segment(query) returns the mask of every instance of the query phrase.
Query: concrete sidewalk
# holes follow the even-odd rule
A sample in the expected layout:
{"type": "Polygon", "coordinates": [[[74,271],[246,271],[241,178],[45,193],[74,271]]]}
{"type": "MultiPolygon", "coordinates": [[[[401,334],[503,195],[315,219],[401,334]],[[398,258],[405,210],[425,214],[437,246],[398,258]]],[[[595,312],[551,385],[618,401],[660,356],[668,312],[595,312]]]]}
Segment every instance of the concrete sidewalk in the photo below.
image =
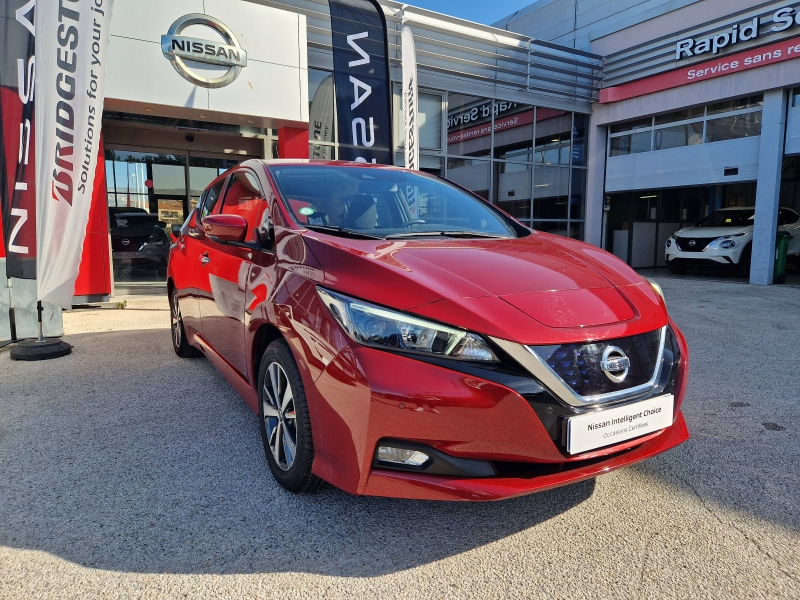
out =
{"type": "Polygon", "coordinates": [[[672,315],[687,335],[691,352],[691,382],[684,410],[693,439],[650,461],[584,483],[518,499],[488,504],[443,503],[352,497],[331,487],[312,496],[292,496],[273,483],[263,453],[256,418],[206,359],[180,360],[171,349],[166,297],[129,297],[126,309],[77,310],[64,315],[66,339],[75,346],[72,356],[45,363],[11,363],[7,350],[0,350],[0,599],[171,598],[800,598],[800,293],[799,289],[664,278],[662,282],[672,315]]]}

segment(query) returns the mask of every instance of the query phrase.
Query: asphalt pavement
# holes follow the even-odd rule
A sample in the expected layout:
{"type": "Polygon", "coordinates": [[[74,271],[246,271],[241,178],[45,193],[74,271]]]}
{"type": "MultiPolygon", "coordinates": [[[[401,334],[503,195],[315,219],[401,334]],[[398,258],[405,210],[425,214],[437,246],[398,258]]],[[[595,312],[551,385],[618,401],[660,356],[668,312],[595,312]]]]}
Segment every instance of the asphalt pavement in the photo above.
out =
{"type": "Polygon", "coordinates": [[[255,416],[205,359],[181,360],[171,350],[166,298],[130,298],[125,309],[78,310],[64,314],[67,341],[75,346],[72,356],[42,363],[15,363],[0,349],[0,599],[183,598],[711,598],[800,598],[800,288],[663,278],[669,309],[687,336],[691,353],[691,379],[684,410],[692,437],[688,443],[646,462],[576,485],[503,502],[480,504],[356,498],[330,487],[313,495],[293,496],[274,484],[264,457],[255,416]]]}

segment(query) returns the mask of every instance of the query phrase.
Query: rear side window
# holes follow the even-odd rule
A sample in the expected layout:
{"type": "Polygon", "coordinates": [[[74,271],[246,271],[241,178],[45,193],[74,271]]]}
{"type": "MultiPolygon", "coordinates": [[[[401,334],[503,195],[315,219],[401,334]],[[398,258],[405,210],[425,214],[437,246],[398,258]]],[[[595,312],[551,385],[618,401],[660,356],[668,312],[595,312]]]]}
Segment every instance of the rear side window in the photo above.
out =
{"type": "Polygon", "coordinates": [[[259,222],[260,214],[265,204],[262,192],[255,176],[246,171],[238,171],[231,176],[220,214],[230,214],[242,216],[248,222],[248,240],[253,236],[252,232],[259,222]]]}
{"type": "Polygon", "coordinates": [[[200,217],[201,219],[212,213],[220,197],[223,186],[225,182],[224,177],[205,191],[205,199],[200,209],[200,217]]]}

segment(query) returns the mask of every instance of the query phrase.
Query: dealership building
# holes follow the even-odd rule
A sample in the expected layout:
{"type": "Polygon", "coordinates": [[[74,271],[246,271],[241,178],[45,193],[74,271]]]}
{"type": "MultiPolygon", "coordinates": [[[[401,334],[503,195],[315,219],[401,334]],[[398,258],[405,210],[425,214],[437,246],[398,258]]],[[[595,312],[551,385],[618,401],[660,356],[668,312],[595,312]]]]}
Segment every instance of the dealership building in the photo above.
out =
{"type": "MultiPolygon", "coordinates": [[[[600,245],[637,268],[664,266],[664,243],[671,233],[724,206],[756,206],[751,282],[769,283],[779,205],[800,209],[797,190],[800,173],[800,15],[792,3],[737,0],[674,0],[642,4],[639,0],[541,0],[489,27],[387,0],[380,0],[388,27],[395,165],[403,165],[400,34],[403,22],[412,29],[418,54],[420,168],[446,177],[476,192],[531,227],[600,245]]],[[[160,291],[164,287],[170,225],[182,223],[209,182],[231,166],[249,158],[338,158],[330,11],[326,0],[115,0],[108,55],[101,169],[106,185],[97,187],[74,302],[96,301],[127,293],[160,291]],[[184,39],[193,38],[207,50],[191,61],[184,39]]],[[[8,292],[18,307],[34,289],[20,281],[8,292]]],[[[18,317],[18,336],[29,335],[35,314],[18,317]]]]}
{"type": "Polygon", "coordinates": [[[638,0],[540,0],[495,24],[496,26],[604,56],[600,94],[592,107],[588,137],[589,149],[585,240],[613,252],[635,267],[664,266],[664,244],[673,231],[696,222],[720,207],[756,206],[750,282],[770,284],[779,205],[800,210],[800,88],[800,2],[740,0],[677,0],[643,3],[638,0]]]}

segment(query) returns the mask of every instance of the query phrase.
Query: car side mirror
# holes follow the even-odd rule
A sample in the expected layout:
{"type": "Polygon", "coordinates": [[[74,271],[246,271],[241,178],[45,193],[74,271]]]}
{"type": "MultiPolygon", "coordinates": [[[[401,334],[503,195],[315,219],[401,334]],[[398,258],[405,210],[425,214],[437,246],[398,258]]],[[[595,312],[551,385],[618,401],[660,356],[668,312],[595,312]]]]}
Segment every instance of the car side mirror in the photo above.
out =
{"type": "Polygon", "coordinates": [[[220,242],[243,242],[247,234],[248,228],[247,222],[242,216],[227,214],[207,215],[202,222],[202,228],[205,234],[220,242]]]}
{"type": "Polygon", "coordinates": [[[157,226],[160,228],[164,229],[169,225],[164,221],[160,220],[157,222],[157,226]]]}
{"type": "Polygon", "coordinates": [[[172,234],[175,238],[179,238],[181,233],[182,228],[182,224],[173,224],[171,228],[171,232],[172,234]]]}

